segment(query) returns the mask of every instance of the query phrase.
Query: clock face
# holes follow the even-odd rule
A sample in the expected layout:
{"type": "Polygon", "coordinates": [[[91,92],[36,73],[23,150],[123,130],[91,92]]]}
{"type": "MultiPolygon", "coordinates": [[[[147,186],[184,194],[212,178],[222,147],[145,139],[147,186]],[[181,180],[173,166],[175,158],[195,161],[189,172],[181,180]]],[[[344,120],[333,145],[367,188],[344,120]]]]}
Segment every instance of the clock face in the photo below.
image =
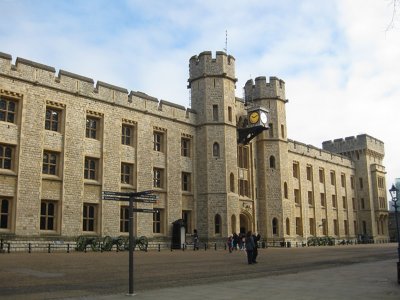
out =
{"type": "Polygon", "coordinates": [[[265,124],[267,123],[267,116],[265,112],[261,112],[260,117],[262,123],[265,124]]]}
{"type": "Polygon", "coordinates": [[[249,117],[249,121],[251,124],[255,124],[257,123],[259,119],[259,115],[258,112],[252,112],[249,117]]]}

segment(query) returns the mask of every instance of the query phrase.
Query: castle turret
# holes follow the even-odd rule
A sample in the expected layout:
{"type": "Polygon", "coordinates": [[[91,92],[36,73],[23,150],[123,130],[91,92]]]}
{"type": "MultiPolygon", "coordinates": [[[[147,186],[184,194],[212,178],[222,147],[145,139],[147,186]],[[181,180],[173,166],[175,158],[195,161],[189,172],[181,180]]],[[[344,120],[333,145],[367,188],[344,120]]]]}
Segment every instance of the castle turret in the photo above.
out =
{"type": "Polygon", "coordinates": [[[188,88],[191,88],[191,97],[192,107],[197,113],[196,155],[198,164],[196,168],[197,194],[196,198],[197,212],[197,228],[200,236],[217,239],[228,235],[231,220],[230,216],[237,210],[238,202],[237,194],[231,192],[231,179],[237,177],[237,168],[235,100],[235,58],[222,52],[217,52],[215,59],[210,52],[203,52],[196,56],[191,57],[189,65],[190,75],[188,88]]]}
{"type": "Polygon", "coordinates": [[[365,134],[363,134],[356,137],[352,136],[344,139],[338,139],[323,142],[323,149],[347,156],[354,161],[356,168],[355,180],[354,185],[356,187],[358,203],[357,207],[358,213],[358,234],[370,236],[377,240],[386,238],[387,234],[386,229],[388,225],[388,218],[386,192],[387,192],[385,177],[386,172],[383,165],[384,151],[384,142],[365,134]]]}
{"type": "MultiPolygon", "coordinates": [[[[247,81],[244,88],[245,94],[245,100],[248,107],[255,106],[263,107],[269,110],[269,129],[258,136],[255,140],[256,145],[257,169],[256,177],[258,189],[258,230],[262,235],[268,239],[273,237],[272,226],[273,219],[277,220],[280,229],[279,236],[284,236],[283,227],[285,218],[284,213],[286,204],[282,192],[284,189],[283,185],[289,181],[287,164],[288,158],[288,153],[286,127],[286,114],[285,105],[287,102],[285,94],[285,85],[284,81],[275,77],[270,77],[268,83],[265,76],[256,77],[254,85],[252,80],[247,81]]],[[[286,208],[286,212],[291,209],[289,203],[286,208]]]]}

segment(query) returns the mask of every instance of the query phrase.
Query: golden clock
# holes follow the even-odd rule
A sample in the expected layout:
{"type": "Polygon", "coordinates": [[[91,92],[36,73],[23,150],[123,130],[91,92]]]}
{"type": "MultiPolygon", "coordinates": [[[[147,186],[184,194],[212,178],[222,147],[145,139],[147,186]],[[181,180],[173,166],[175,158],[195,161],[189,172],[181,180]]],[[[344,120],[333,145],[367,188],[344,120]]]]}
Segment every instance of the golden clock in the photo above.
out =
{"type": "Polygon", "coordinates": [[[259,120],[259,113],[257,112],[252,112],[249,117],[249,122],[252,124],[256,124],[259,120]]]}

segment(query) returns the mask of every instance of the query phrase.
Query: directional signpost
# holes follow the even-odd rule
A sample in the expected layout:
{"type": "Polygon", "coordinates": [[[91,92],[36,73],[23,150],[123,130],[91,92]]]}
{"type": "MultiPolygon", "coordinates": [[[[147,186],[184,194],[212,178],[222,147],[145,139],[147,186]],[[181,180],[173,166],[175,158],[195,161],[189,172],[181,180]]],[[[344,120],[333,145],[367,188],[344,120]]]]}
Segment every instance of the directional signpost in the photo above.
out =
{"type": "Polygon", "coordinates": [[[132,296],[136,294],[134,294],[134,266],[133,255],[134,246],[133,212],[152,213],[159,211],[155,209],[139,208],[133,208],[133,202],[150,203],[156,203],[158,196],[154,194],[152,190],[147,190],[140,192],[134,192],[130,193],[122,192],[102,191],[102,200],[123,201],[129,201],[129,291],[128,295],[132,296]]]}

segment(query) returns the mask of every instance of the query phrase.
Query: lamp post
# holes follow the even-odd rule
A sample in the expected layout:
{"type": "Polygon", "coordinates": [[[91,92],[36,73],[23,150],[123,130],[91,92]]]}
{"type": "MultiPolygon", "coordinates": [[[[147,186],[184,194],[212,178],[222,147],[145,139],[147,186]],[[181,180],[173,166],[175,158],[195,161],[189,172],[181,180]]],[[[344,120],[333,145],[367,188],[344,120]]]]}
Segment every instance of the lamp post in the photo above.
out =
{"type": "Polygon", "coordinates": [[[398,218],[397,214],[398,210],[397,210],[399,206],[397,202],[398,202],[398,197],[399,191],[393,184],[390,190],[389,188],[389,190],[393,203],[392,207],[393,206],[395,210],[396,231],[397,235],[398,249],[398,259],[399,261],[397,263],[397,274],[398,284],[400,284],[400,234],[399,229],[398,218]]]}

